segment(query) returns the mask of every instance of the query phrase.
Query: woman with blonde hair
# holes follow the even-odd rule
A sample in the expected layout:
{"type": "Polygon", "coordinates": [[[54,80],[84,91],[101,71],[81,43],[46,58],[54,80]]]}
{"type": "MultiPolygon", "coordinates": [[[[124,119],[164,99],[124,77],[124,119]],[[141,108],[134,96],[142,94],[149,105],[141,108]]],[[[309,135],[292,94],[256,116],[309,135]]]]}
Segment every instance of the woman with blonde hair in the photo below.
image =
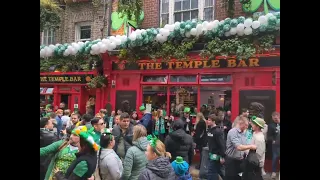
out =
{"type": "Polygon", "coordinates": [[[162,141],[164,141],[165,135],[165,121],[163,115],[163,111],[159,109],[157,112],[155,118],[154,116],[155,122],[154,135],[155,135],[162,141]]]}
{"type": "Polygon", "coordinates": [[[162,179],[170,180],[174,180],[175,178],[175,173],[172,167],[170,162],[171,154],[168,152],[166,152],[166,148],[164,144],[156,137],[153,137],[149,134],[148,139],[150,143],[147,147],[146,153],[145,153],[148,160],[146,167],[141,173],[139,177],[139,180],[164,180],[162,179]]]}
{"type": "Polygon", "coordinates": [[[133,146],[128,149],[124,160],[124,166],[122,178],[124,180],[129,180],[127,179],[133,180],[137,180],[141,172],[145,167],[147,163],[147,159],[145,155],[145,152],[149,143],[149,142],[146,137],[147,133],[147,132],[146,128],[142,125],[135,125],[133,129],[133,146]]]}
{"type": "MultiPolygon", "coordinates": [[[[206,120],[203,114],[204,113],[198,112],[200,113],[197,113],[195,126],[194,127],[194,140],[196,144],[198,151],[199,149],[200,155],[200,163],[201,165],[202,154],[202,150],[203,148],[206,144],[206,135],[207,135],[206,131],[207,129],[206,120]]],[[[200,169],[200,164],[199,167],[200,169]]]]}

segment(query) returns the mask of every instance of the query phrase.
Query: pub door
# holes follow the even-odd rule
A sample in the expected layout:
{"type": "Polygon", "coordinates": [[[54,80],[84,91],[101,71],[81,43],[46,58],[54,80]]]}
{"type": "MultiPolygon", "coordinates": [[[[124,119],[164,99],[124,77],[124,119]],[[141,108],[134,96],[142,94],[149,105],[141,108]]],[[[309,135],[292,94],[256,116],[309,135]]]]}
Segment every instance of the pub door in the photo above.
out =
{"type": "Polygon", "coordinates": [[[71,109],[71,94],[61,94],[60,97],[60,102],[63,102],[67,105],[65,106],[67,109],[71,109]]]}

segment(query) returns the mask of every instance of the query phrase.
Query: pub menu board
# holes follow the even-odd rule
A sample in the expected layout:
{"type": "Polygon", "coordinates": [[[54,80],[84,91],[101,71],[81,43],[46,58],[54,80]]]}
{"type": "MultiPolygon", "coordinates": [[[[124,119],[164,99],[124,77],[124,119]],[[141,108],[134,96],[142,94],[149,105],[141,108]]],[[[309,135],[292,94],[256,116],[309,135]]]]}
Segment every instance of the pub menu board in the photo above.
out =
{"type": "Polygon", "coordinates": [[[276,110],[276,92],[273,90],[241,90],[239,93],[239,110],[241,110],[241,108],[249,108],[251,103],[253,102],[257,102],[262,104],[264,107],[264,119],[268,125],[271,121],[272,122],[271,114],[276,110]]]}
{"type": "Polygon", "coordinates": [[[122,108],[122,102],[126,100],[129,101],[129,107],[130,113],[136,109],[137,93],[136,91],[124,90],[117,90],[116,93],[116,109],[114,110],[118,111],[117,110],[122,108]]]}

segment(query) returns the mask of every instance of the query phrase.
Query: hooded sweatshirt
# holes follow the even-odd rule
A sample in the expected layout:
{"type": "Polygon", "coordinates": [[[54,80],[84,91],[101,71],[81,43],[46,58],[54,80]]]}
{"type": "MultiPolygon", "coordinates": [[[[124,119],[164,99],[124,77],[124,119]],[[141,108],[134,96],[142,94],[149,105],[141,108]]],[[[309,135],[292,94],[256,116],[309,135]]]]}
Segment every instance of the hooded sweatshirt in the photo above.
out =
{"type": "Polygon", "coordinates": [[[193,140],[192,136],[188,134],[182,129],[177,129],[179,130],[174,131],[167,136],[165,140],[165,143],[166,151],[171,153],[172,157],[171,159],[172,161],[176,159],[177,156],[181,156],[188,164],[191,164],[192,162],[193,157],[194,153],[193,140]]]}
{"type": "Polygon", "coordinates": [[[153,160],[149,161],[146,167],[141,173],[138,179],[141,180],[175,180],[175,173],[170,163],[169,158],[161,156],[153,160]]]}
{"type": "Polygon", "coordinates": [[[177,180],[192,180],[192,177],[188,171],[185,175],[181,176],[177,176],[176,179],[177,180]]]}
{"type": "Polygon", "coordinates": [[[133,142],[133,146],[128,149],[124,160],[124,168],[123,173],[122,180],[129,180],[127,179],[133,180],[137,180],[142,170],[146,167],[147,161],[145,154],[145,152],[149,143],[149,142],[146,137],[141,137],[134,141],[133,142]]]}
{"type": "Polygon", "coordinates": [[[113,149],[101,149],[101,154],[99,160],[99,169],[101,176],[101,180],[118,180],[120,179],[122,175],[123,169],[122,163],[120,159],[113,149]]]}

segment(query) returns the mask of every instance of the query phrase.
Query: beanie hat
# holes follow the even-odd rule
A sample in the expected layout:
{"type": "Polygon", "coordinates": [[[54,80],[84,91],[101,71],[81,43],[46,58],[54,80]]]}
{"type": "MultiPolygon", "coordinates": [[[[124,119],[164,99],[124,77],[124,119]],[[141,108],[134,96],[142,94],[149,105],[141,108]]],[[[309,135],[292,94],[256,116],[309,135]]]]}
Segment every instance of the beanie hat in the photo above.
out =
{"type": "Polygon", "coordinates": [[[139,110],[142,111],[146,110],[145,106],[140,106],[139,110]]]}
{"type": "Polygon", "coordinates": [[[175,162],[174,160],[171,164],[174,170],[176,175],[181,176],[185,175],[186,173],[189,169],[189,165],[186,161],[185,162],[181,156],[177,156],[175,162]]]}
{"type": "Polygon", "coordinates": [[[190,108],[189,107],[185,107],[184,109],[184,113],[189,113],[190,112],[190,108]]]}

